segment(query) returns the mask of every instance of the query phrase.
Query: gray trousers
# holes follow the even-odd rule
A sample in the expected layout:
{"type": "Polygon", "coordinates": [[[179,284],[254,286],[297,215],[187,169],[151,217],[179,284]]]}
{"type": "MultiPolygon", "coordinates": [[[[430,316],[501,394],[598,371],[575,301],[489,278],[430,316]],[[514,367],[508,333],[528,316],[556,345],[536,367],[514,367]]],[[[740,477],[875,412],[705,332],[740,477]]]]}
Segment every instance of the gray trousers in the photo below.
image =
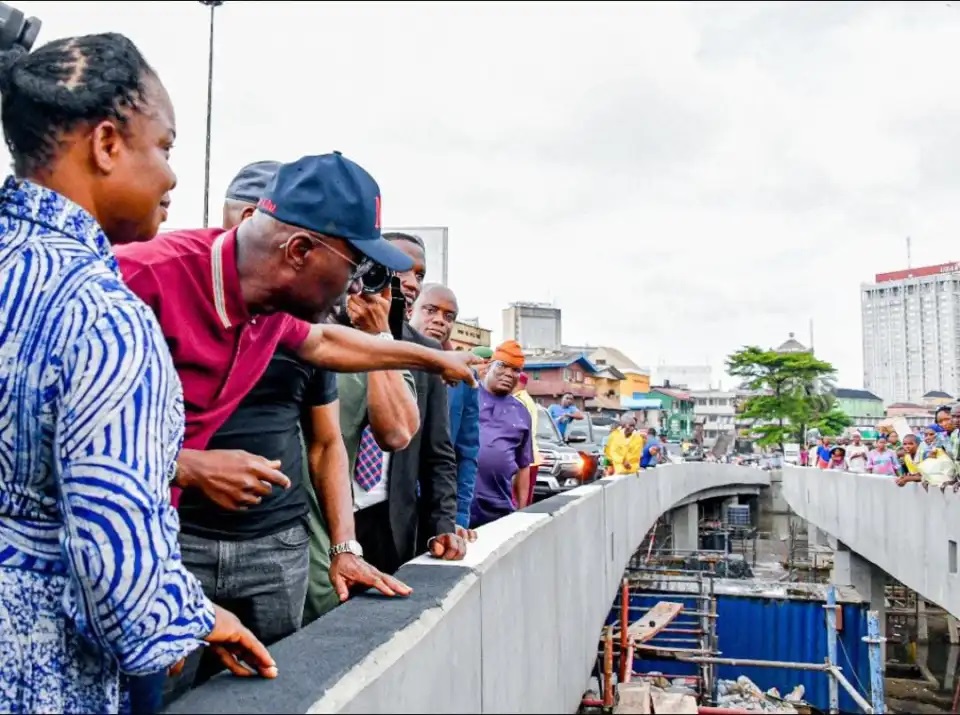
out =
{"type": "MultiPolygon", "coordinates": [[[[206,595],[216,604],[233,612],[266,645],[270,645],[300,629],[308,584],[309,554],[309,532],[303,523],[275,534],[246,541],[225,541],[211,540],[182,533],[179,538],[183,563],[190,572],[198,578],[206,595]]],[[[172,687],[174,696],[208,679],[220,669],[219,661],[209,657],[204,658],[202,648],[189,657],[183,672],[172,687]]]]}

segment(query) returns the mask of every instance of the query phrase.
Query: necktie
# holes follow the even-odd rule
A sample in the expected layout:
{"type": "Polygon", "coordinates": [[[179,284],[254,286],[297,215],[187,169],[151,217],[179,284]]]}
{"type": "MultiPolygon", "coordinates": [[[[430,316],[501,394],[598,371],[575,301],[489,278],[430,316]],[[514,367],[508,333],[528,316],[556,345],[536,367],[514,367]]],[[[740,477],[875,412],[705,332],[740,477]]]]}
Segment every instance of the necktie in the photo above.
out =
{"type": "Polygon", "coordinates": [[[355,480],[364,491],[369,491],[381,482],[383,474],[383,452],[376,442],[369,425],[362,431],[355,467],[355,480]]]}

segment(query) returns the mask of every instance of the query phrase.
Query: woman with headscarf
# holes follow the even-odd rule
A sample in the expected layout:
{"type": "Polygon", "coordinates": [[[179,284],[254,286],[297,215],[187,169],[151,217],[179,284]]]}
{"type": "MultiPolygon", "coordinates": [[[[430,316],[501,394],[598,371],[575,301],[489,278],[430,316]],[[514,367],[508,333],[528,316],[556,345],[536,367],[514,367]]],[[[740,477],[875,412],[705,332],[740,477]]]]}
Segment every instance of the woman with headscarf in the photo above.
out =
{"type": "Polygon", "coordinates": [[[181,385],[153,313],[123,285],[111,244],[151,239],[166,216],[175,177],[167,161],[175,134],[173,109],[162,83],[129,38],[113,33],[58,39],[29,54],[18,46],[0,57],[3,132],[16,172],[0,188],[0,311],[5,359],[0,372],[0,612],[0,712],[110,713],[120,709],[120,675],[159,676],[206,641],[234,673],[250,674],[234,654],[265,676],[275,677],[276,667],[266,650],[230,612],[214,607],[180,560],[177,517],[169,498],[184,427],[181,385]]]}
{"type": "Polygon", "coordinates": [[[837,446],[831,449],[830,459],[826,468],[827,470],[844,471],[849,471],[849,467],[846,458],[846,449],[841,446],[837,446]]]}

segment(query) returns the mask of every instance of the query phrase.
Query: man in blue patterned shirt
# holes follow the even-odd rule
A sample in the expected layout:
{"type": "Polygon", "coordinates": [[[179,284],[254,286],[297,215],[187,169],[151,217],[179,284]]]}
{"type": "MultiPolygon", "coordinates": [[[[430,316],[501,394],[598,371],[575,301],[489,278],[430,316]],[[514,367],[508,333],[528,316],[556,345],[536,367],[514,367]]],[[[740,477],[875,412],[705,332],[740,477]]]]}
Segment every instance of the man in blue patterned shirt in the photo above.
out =
{"type": "Polygon", "coordinates": [[[134,45],[122,35],[104,34],[57,40],[29,54],[18,48],[0,58],[3,130],[18,178],[8,178],[0,191],[0,614],[0,712],[109,713],[120,709],[119,674],[147,675],[168,669],[206,640],[234,673],[250,674],[242,660],[266,677],[276,677],[276,667],[265,648],[227,611],[213,607],[181,562],[177,540],[178,518],[170,503],[169,482],[182,438],[184,420],[180,383],[153,314],[123,285],[110,244],[150,238],[164,219],[176,179],[167,162],[175,131],[171,103],[161,83],[134,45]]]}

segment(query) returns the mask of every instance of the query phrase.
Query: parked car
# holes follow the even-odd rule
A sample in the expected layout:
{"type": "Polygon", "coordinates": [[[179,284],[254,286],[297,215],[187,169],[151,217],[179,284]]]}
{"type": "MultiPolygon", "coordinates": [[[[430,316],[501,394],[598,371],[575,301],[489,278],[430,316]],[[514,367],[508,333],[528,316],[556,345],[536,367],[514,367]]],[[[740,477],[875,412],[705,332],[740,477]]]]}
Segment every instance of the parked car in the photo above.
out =
{"type": "Polygon", "coordinates": [[[567,445],[577,450],[584,459],[583,482],[588,483],[603,476],[601,464],[605,437],[609,434],[609,428],[605,433],[595,424],[591,415],[585,414],[582,419],[571,420],[567,428],[565,438],[567,445]]]}
{"type": "Polygon", "coordinates": [[[537,443],[541,460],[534,489],[535,500],[540,500],[582,485],[582,478],[585,460],[578,451],[570,447],[565,443],[547,410],[542,407],[538,407],[537,443]]]}

